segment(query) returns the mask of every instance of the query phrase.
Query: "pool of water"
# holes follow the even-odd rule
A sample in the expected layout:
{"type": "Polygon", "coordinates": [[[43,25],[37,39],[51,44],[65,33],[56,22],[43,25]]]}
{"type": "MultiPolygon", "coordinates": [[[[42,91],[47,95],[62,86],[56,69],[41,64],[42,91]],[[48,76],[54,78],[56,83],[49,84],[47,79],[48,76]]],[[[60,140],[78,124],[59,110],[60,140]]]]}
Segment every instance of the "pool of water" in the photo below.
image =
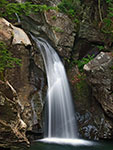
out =
{"type": "Polygon", "coordinates": [[[31,146],[30,149],[31,150],[113,150],[113,143],[111,142],[98,142],[83,140],[73,140],[61,139],[63,140],[55,139],[47,140],[49,139],[44,139],[42,140],[34,141],[31,146]]]}

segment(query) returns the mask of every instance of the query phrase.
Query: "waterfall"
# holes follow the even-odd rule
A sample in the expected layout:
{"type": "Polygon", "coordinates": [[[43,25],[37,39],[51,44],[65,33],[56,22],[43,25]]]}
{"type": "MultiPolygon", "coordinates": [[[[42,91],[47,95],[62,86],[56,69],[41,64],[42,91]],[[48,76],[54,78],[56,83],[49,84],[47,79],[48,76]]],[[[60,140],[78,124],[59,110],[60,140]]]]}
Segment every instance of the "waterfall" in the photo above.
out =
{"type": "Polygon", "coordinates": [[[36,42],[37,46],[40,50],[43,58],[44,60],[45,67],[47,76],[48,86],[47,98],[48,102],[48,132],[48,138],[77,138],[76,120],[75,120],[73,104],[69,86],[67,78],[64,67],[58,55],[55,51],[49,44],[47,41],[41,38],[36,38],[32,36],[33,40],[36,42]]]}
{"type": "Polygon", "coordinates": [[[15,13],[16,17],[17,17],[18,23],[22,23],[21,22],[20,18],[17,13],[15,13]]]}

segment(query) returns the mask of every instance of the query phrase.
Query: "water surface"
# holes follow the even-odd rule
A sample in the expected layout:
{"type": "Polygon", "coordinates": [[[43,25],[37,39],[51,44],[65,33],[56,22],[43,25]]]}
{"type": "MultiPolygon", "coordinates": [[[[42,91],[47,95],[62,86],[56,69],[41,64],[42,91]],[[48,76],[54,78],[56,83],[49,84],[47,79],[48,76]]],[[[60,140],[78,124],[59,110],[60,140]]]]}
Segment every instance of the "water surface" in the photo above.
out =
{"type": "Polygon", "coordinates": [[[45,140],[46,141],[36,141],[32,143],[30,150],[113,150],[113,143],[111,142],[96,142],[81,140],[79,141],[77,140],[74,145],[74,141],[73,143],[66,143],[66,141],[57,143],[58,142],[51,141],[49,142],[45,140]]]}

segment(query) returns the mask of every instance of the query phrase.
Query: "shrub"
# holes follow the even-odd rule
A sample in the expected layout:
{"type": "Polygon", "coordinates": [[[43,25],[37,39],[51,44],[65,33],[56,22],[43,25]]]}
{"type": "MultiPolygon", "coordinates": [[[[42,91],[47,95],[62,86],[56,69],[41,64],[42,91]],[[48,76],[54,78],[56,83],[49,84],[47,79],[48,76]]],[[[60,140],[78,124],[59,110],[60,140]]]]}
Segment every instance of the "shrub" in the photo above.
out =
{"type": "Polygon", "coordinates": [[[102,31],[105,33],[110,34],[108,33],[112,34],[113,30],[113,1],[111,0],[106,0],[106,2],[108,5],[107,15],[106,18],[103,19],[104,23],[104,25],[102,31]]]}
{"type": "Polygon", "coordinates": [[[85,57],[83,58],[81,59],[83,60],[77,60],[76,63],[77,64],[80,71],[81,72],[83,72],[83,68],[85,64],[86,64],[94,58],[93,54],[92,56],[88,55],[86,59],[85,57]]]}
{"type": "Polygon", "coordinates": [[[0,17],[4,17],[6,16],[10,17],[10,19],[14,18],[15,13],[16,13],[21,16],[21,15],[25,14],[23,15],[29,15],[31,13],[36,13],[40,11],[40,12],[42,11],[46,11],[51,9],[56,10],[57,8],[58,7],[53,7],[45,5],[41,5],[33,4],[32,2],[18,3],[11,3],[6,0],[0,0],[0,11],[1,9],[0,13],[0,17]]]}
{"type": "Polygon", "coordinates": [[[62,0],[60,4],[59,3],[58,7],[60,11],[65,13],[71,17],[79,19],[77,18],[80,14],[80,10],[81,12],[80,5],[80,0],[62,0]]]}

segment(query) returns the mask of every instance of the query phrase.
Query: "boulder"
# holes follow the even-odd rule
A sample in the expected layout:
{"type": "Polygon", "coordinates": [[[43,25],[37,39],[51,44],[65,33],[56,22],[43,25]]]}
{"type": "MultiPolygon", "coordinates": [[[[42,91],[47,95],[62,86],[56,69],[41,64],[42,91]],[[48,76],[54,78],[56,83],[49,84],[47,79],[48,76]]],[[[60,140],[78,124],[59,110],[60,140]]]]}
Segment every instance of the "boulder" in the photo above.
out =
{"type": "Polygon", "coordinates": [[[1,26],[0,31],[1,35],[0,40],[4,41],[7,40],[10,45],[11,43],[11,39],[12,41],[12,43],[13,45],[18,44],[22,44],[26,46],[32,45],[31,44],[31,42],[28,37],[26,33],[21,29],[14,26],[6,20],[4,18],[0,18],[0,24],[1,26]],[[7,33],[6,31],[7,29],[7,33]]]}
{"type": "Polygon", "coordinates": [[[77,67],[73,66],[68,72],[68,77],[70,82],[72,94],[75,106],[75,113],[77,120],[79,135],[81,138],[88,139],[96,140],[103,139],[111,139],[113,136],[113,122],[105,113],[103,109],[99,103],[94,96],[92,92],[92,90],[93,86],[89,85],[87,82],[89,76],[85,75],[82,71],[82,73],[80,73],[77,67]]]}
{"type": "Polygon", "coordinates": [[[113,118],[113,91],[112,93],[113,87],[113,83],[112,85],[113,77],[113,58],[112,53],[106,53],[102,52],[96,56],[93,60],[88,63],[89,64],[84,65],[84,69],[87,75],[87,80],[90,85],[92,89],[92,93],[93,95],[98,101],[101,105],[105,112],[109,117],[113,118]]]}

